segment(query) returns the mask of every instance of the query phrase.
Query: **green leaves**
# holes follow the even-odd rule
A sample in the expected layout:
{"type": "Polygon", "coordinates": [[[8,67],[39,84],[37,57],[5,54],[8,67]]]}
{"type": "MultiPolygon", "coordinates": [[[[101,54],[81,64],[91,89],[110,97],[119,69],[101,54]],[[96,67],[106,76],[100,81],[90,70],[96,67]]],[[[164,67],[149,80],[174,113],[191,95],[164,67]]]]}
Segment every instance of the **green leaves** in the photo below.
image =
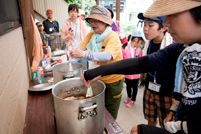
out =
{"type": "Polygon", "coordinates": [[[136,27],[133,25],[128,23],[126,23],[122,24],[122,25],[126,36],[129,37],[127,36],[131,34],[135,31],[136,27]]]}
{"type": "MultiPolygon", "coordinates": [[[[96,5],[96,4],[95,0],[83,0],[83,5],[84,3],[83,7],[84,6],[85,15],[88,16],[89,15],[91,10],[94,5],[96,5]]],[[[74,3],[78,5],[79,9],[81,9],[81,0],[64,0],[69,4],[73,4],[74,3]]]]}
{"type": "Polygon", "coordinates": [[[74,0],[64,0],[69,4],[75,3],[74,2],[74,0]]]}

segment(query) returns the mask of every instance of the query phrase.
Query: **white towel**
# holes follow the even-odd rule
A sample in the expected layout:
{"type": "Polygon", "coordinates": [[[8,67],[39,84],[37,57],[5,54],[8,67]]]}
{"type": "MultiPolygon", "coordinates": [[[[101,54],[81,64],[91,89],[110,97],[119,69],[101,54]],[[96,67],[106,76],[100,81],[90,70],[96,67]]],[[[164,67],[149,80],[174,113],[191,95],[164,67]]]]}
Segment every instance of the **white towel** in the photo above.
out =
{"type": "MultiPolygon", "coordinates": [[[[169,45],[173,43],[173,39],[171,35],[167,32],[166,32],[165,36],[163,38],[163,40],[162,40],[160,49],[162,49],[169,45]]],[[[150,42],[150,40],[147,40],[144,47],[143,52],[143,56],[147,55],[147,50],[149,46],[150,42]]]]}

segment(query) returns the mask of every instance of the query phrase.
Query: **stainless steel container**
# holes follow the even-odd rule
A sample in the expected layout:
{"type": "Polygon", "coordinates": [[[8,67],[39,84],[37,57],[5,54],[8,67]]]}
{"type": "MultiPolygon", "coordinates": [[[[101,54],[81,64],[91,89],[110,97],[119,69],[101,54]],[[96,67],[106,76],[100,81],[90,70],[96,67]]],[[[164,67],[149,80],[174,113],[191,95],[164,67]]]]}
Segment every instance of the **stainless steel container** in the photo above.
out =
{"type": "Polygon", "coordinates": [[[54,87],[52,91],[52,93],[54,98],[54,102],[55,114],[57,130],[58,134],[103,134],[104,130],[104,99],[105,85],[103,82],[99,81],[94,82],[91,87],[93,91],[94,95],[93,97],[82,100],[65,100],[61,98],[65,98],[69,96],[85,96],[86,94],[87,89],[83,84],[80,79],[81,78],[70,78],[72,79],[67,79],[57,83],[54,87]]]}
{"type": "MultiPolygon", "coordinates": [[[[58,82],[63,80],[67,78],[69,78],[71,78],[69,77],[68,77],[69,63],[68,62],[64,63],[57,64],[52,67],[53,71],[54,84],[58,83],[58,82]]],[[[83,69],[83,65],[80,63],[72,63],[73,73],[72,71],[73,75],[71,77],[76,77],[80,77],[82,75],[83,69]]]]}
{"type": "Polygon", "coordinates": [[[51,51],[60,50],[62,49],[61,33],[58,33],[54,32],[54,33],[49,34],[50,43],[51,47],[51,51]]]}

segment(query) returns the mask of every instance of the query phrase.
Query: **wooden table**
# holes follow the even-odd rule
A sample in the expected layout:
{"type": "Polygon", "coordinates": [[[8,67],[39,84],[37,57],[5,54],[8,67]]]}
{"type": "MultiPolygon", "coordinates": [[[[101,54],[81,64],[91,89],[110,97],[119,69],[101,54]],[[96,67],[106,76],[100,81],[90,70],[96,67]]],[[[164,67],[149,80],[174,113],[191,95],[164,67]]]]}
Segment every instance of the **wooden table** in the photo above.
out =
{"type": "MultiPolygon", "coordinates": [[[[28,96],[28,101],[26,113],[25,123],[24,130],[24,134],[57,134],[55,123],[54,114],[54,108],[52,90],[47,90],[49,91],[29,91],[28,96]]],[[[123,134],[123,131],[107,110],[105,108],[105,123],[106,133],[109,134],[123,134]]],[[[44,79],[45,83],[53,76],[49,75],[44,79]]],[[[37,84],[39,83],[30,82],[30,87],[37,84]]]]}

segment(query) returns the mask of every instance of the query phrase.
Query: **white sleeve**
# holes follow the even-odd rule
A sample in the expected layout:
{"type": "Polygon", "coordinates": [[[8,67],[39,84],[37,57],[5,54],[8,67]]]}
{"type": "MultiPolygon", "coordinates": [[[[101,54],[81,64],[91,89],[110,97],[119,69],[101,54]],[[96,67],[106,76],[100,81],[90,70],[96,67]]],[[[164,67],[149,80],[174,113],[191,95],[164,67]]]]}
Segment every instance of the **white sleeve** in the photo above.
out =
{"type": "Polygon", "coordinates": [[[180,101],[174,100],[174,101],[171,107],[170,106],[170,110],[176,112],[177,108],[179,107],[180,101]]]}
{"type": "Polygon", "coordinates": [[[112,55],[108,52],[107,51],[101,52],[93,52],[89,50],[85,50],[87,51],[84,51],[84,59],[87,59],[91,61],[109,61],[112,57],[112,55]]]}

